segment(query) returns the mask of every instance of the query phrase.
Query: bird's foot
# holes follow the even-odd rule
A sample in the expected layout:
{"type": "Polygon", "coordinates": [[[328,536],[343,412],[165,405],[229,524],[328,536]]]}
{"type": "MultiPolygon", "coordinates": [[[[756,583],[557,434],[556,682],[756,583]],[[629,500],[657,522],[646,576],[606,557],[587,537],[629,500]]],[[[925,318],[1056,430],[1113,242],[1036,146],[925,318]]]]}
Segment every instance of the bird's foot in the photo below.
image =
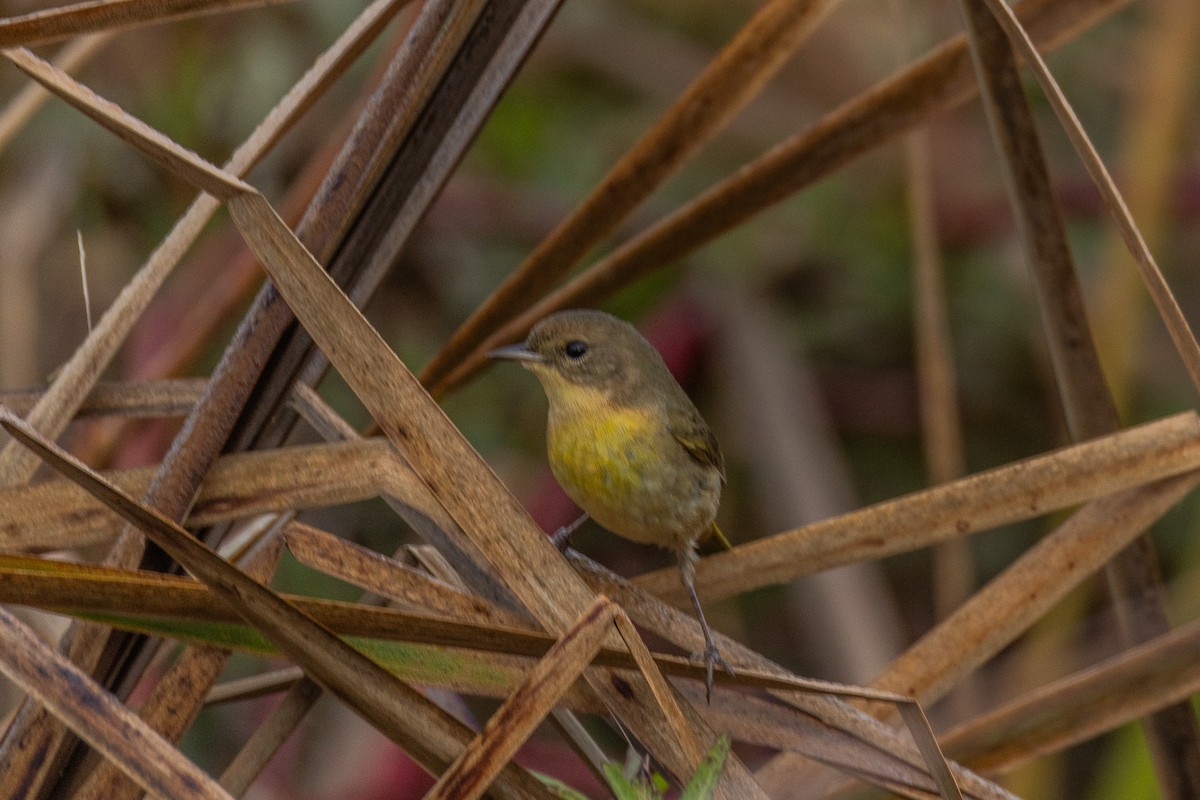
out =
{"type": "Polygon", "coordinates": [[[714,642],[710,640],[702,651],[692,653],[689,657],[689,663],[704,663],[706,670],[706,701],[711,703],[711,695],[714,682],[714,672],[718,666],[732,677],[737,677],[733,668],[720,653],[714,642]]]}
{"type": "Polygon", "coordinates": [[[568,525],[558,528],[550,537],[551,542],[561,553],[565,554],[569,547],[573,533],[589,518],[586,513],[568,525]]]}
{"type": "Polygon", "coordinates": [[[551,542],[560,552],[565,554],[570,546],[572,531],[567,525],[556,530],[550,537],[551,542]]]}

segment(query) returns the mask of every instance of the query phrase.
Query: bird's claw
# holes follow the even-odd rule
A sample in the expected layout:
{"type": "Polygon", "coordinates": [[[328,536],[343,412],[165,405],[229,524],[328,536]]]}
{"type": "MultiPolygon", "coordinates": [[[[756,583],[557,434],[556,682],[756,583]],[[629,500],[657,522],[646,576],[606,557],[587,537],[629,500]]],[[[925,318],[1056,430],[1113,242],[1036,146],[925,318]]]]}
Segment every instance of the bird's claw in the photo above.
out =
{"type": "Polygon", "coordinates": [[[732,677],[737,677],[734,669],[721,654],[713,642],[709,642],[703,650],[689,654],[689,663],[704,663],[706,670],[706,702],[711,703],[711,695],[714,682],[714,672],[718,666],[732,677]]]}
{"type": "Polygon", "coordinates": [[[559,551],[565,555],[570,546],[571,538],[575,531],[588,519],[588,515],[585,513],[568,525],[558,528],[550,537],[551,542],[559,551]]]}
{"type": "Polygon", "coordinates": [[[550,537],[551,542],[561,553],[565,554],[570,546],[573,529],[569,526],[564,526],[557,529],[550,537]]]}

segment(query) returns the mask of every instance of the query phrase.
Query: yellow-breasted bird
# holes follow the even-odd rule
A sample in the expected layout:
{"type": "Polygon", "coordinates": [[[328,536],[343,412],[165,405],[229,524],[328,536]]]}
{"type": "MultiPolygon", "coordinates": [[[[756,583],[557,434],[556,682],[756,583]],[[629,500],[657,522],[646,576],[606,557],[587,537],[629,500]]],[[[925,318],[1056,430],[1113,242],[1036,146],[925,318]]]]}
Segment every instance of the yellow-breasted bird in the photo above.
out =
{"type": "MultiPolygon", "coordinates": [[[[658,352],[633,326],[609,314],[593,310],[568,310],[549,315],[532,328],[524,343],[495,350],[489,356],[517,361],[537,375],[549,401],[547,440],[550,467],[558,482],[585,514],[613,532],[631,540],[673,550],[677,555],[682,583],[690,595],[705,637],[705,649],[696,655],[705,661],[709,694],[716,664],[733,673],[717,649],[695,589],[696,544],[712,534],[728,545],[714,522],[724,481],[723,460],[713,433],[667,368],[658,352]]],[[[555,536],[561,547],[583,518],[555,536]]]]}

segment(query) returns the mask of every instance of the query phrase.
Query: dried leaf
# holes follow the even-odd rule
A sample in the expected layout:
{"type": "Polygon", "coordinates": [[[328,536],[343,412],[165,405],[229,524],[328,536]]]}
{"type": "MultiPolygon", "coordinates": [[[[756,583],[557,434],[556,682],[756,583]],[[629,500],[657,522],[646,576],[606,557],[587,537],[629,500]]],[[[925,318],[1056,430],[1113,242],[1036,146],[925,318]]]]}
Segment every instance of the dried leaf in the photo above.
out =
{"type": "MultiPolygon", "coordinates": [[[[1033,517],[1200,467],[1200,419],[1190,412],[1007,465],[757,541],[704,558],[697,564],[697,583],[706,598],[722,598],[851,561],[880,557],[921,547],[950,538],[1033,517]]],[[[636,578],[635,584],[675,603],[686,603],[674,570],[660,570],[636,578]]]]}
{"type": "MultiPolygon", "coordinates": [[[[343,700],[427,767],[436,769],[448,761],[469,737],[467,729],[416,691],[401,682],[266,587],[236,569],[161,514],[143,506],[62,451],[43,441],[20,420],[7,413],[0,415],[0,426],[45,458],[50,465],[88,489],[141,530],[193,574],[205,581],[222,599],[267,636],[314,679],[343,700]]],[[[540,792],[540,785],[518,767],[507,767],[495,786],[498,794],[521,798],[523,792],[540,792]]]]}
{"type": "Polygon", "coordinates": [[[131,778],[153,795],[164,800],[186,797],[198,800],[231,800],[229,796],[210,778],[88,676],[47,645],[8,611],[0,610],[0,672],[42,703],[82,738],[116,764],[131,778]]]}

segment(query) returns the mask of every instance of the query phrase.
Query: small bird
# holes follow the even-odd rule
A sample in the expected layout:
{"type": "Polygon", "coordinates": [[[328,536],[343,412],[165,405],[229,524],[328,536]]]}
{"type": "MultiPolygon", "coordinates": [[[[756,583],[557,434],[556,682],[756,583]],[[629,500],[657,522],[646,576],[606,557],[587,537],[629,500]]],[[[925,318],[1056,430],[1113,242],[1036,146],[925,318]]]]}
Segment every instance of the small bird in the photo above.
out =
{"type": "Polygon", "coordinates": [[[557,544],[565,548],[568,536],[588,517],[624,538],[669,549],[676,553],[682,582],[690,596],[705,637],[705,649],[692,657],[704,659],[709,696],[716,664],[734,674],[717,649],[695,589],[695,568],[698,542],[714,534],[725,546],[729,545],[714,522],[725,478],[722,457],[713,433],[669,371],[659,353],[632,325],[602,311],[568,310],[549,315],[534,326],[523,344],[508,346],[489,353],[492,358],[514,360],[533,372],[541,383],[549,402],[547,440],[550,467],[559,484],[586,515],[554,536],[557,544]]]}

